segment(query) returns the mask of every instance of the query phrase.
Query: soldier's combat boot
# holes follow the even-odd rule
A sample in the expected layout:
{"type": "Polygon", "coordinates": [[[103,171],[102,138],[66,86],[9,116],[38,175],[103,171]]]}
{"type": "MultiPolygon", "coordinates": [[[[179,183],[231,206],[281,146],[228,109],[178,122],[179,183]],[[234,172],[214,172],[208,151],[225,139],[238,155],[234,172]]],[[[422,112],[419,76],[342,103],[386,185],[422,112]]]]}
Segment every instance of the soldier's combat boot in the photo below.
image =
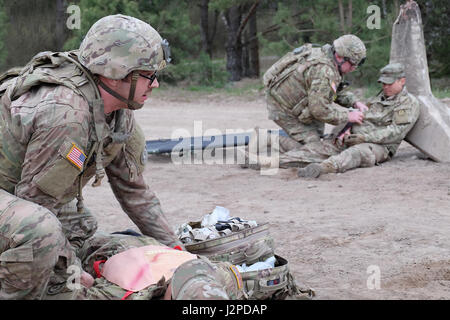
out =
{"type": "Polygon", "coordinates": [[[310,164],[304,168],[300,168],[297,173],[298,178],[299,177],[312,178],[317,178],[322,174],[329,173],[333,173],[337,171],[330,164],[326,163],[322,163],[318,164],[316,163],[312,163],[310,164]]]}

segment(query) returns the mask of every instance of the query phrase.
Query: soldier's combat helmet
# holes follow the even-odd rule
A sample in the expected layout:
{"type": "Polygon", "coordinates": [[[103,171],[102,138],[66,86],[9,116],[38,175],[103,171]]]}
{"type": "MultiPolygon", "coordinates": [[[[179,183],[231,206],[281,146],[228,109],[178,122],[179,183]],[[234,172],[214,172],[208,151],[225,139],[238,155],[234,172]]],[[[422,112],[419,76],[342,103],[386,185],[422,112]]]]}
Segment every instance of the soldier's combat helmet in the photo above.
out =
{"type": "Polygon", "coordinates": [[[333,43],[333,49],[338,55],[342,57],[353,65],[358,66],[362,65],[365,61],[366,57],[366,48],[364,44],[361,39],[356,36],[351,34],[347,34],[340,37],[336,39],[333,43]]]}
{"type": "Polygon", "coordinates": [[[214,264],[203,259],[195,259],[186,262],[179,266],[175,271],[171,280],[172,294],[172,299],[181,300],[223,300],[236,299],[242,297],[242,279],[237,269],[233,266],[226,266],[219,263],[214,264]]]}
{"type": "Polygon", "coordinates": [[[167,40],[163,40],[157,31],[148,24],[136,18],[119,14],[104,17],[97,21],[90,29],[86,35],[80,46],[78,54],[79,60],[83,66],[90,70],[93,74],[103,76],[110,79],[118,80],[123,79],[131,73],[131,84],[130,93],[128,99],[123,98],[100,81],[98,82],[106,91],[127,104],[130,109],[137,109],[143,106],[133,101],[136,83],[139,76],[138,71],[151,71],[156,72],[164,68],[170,61],[170,50],[167,40]]]}

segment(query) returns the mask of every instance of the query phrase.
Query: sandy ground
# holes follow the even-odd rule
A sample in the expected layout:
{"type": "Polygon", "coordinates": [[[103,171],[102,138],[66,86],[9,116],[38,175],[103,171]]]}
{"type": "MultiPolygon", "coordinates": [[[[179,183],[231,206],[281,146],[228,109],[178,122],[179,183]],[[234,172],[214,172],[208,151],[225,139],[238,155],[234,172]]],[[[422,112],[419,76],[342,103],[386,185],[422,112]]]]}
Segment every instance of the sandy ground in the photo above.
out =
{"type": "MultiPolygon", "coordinates": [[[[297,281],[316,290],[317,299],[450,299],[450,165],[432,162],[404,141],[394,159],[377,167],[352,170],[343,174],[329,174],[314,180],[301,180],[296,178],[294,169],[281,169],[277,175],[260,175],[258,171],[241,169],[237,164],[206,164],[174,165],[169,156],[150,156],[145,172],[146,181],[160,199],[167,218],[174,227],[184,222],[200,220],[202,216],[212,211],[216,205],[227,207],[233,216],[270,223],[270,230],[276,244],[276,253],[287,258],[297,281]]],[[[136,118],[143,128],[148,139],[169,138],[174,131],[181,128],[191,134],[209,134],[208,129],[216,129],[224,133],[227,128],[249,130],[256,125],[267,128],[277,128],[267,117],[264,99],[261,93],[255,90],[254,95],[228,97],[218,94],[173,93],[169,90],[163,90],[155,95],[143,110],[137,111],[136,118]],[[193,121],[201,121],[201,130],[198,123],[195,133],[193,121]]],[[[98,188],[87,187],[84,192],[87,206],[97,215],[100,231],[114,231],[136,227],[121,209],[106,182],[98,188]]]]}

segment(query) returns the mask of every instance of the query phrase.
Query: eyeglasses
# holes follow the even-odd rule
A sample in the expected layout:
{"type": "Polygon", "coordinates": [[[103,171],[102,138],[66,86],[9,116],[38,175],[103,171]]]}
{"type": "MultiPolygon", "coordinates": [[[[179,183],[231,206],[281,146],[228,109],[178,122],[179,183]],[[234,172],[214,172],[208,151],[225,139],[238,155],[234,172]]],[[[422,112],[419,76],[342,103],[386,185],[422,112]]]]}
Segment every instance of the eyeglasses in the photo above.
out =
{"type": "Polygon", "coordinates": [[[150,80],[150,86],[156,78],[157,76],[157,72],[154,72],[153,74],[149,76],[139,73],[139,76],[143,77],[149,80],[150,80]]]}
{"type": "Polygon", "coordinates": [[[346,57],[344,57],[344,61],[345,61],[349,62],[352,66],[357,67],[359,67],[364,64],[364,63],[366,59],[366,57],[362,58],[360,62],[357,64],[353,62],[350,58],[346,57]]]}

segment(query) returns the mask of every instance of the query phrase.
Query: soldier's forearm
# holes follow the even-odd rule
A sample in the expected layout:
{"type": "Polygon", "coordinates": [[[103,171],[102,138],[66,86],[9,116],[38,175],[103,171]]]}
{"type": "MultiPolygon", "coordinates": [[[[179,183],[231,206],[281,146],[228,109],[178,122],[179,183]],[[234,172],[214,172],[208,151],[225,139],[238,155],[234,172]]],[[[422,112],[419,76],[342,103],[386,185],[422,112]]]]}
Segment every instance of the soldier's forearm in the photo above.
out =
{"type": "Polygon", "coordinates": [[[339,105],[335,103],[331,103],[327,104],[326,101],[318,101],[313,101],[310,105],[310,111],[313,117],[318,120],[322,122],[328,123],[332,125],[338,125],[348,121],[348,110],[339,105]],[[313,106],[312,103],[317,103],[313,106]]]}
{"type": "Polygon", "coordinates": [[[400,143],[403,139],[407,131],[403,130],[400,128],[392,126],[387,126],[389,127],[379,130],[375,130],[368,133],[364,134],[365,140],[366,142],[380,144],[389,144],[400,143]]]}

